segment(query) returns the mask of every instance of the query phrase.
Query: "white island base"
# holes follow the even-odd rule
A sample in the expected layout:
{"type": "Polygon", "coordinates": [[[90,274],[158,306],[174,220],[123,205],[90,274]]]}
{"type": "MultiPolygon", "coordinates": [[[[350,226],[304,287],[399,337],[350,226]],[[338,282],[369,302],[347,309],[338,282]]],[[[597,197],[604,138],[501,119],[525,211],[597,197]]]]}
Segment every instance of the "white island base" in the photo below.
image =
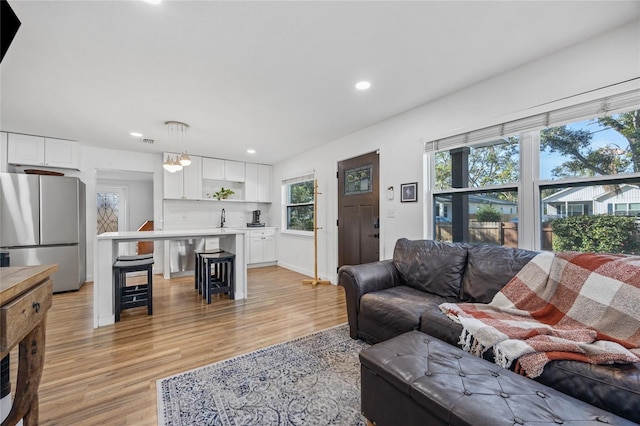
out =
{"type": "Polygon", "coordinates": [[[120,243],[143,241],[170,240],[181,240],[193,238],[219,238],[219,248],[235,254],[235,290],[234,295],[235,299],[243,299],[247,297],[247,279],[244,240],[244,231],[240,230],[223,228],[212,228],[214,229],[191,230],[157,231],[106,232],[97,236],[94,253],[94,328],[115,323],[113,278],[112,266],[118,255],[118,247],[120,243]]]}

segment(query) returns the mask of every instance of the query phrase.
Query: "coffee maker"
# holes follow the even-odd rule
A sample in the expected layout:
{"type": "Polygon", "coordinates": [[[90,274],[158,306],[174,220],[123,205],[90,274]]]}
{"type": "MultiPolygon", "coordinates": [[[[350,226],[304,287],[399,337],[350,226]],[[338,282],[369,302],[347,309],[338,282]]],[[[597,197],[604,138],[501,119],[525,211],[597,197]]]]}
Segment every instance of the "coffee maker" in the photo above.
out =
{"type": "Polygon", "coordinates": [[[251,223],[247,223],[247,227],[264,227],[265,225],[264,223],[260,223],[260,217],[261,211],[259,210],[255,210],[251,213],[253,213],[253,219],[251,223]]]}

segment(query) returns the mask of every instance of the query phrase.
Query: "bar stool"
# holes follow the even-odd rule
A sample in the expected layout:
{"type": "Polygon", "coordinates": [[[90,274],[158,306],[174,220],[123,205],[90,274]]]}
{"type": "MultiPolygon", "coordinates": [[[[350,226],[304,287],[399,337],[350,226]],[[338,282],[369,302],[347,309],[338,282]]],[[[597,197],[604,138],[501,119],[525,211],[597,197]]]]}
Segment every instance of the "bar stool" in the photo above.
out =
{"type": "Polygon", "coordinates": [[[230,300],[234,298],[235,280],[235,254],[223,251],[219,253],[205,253],[201,254],[204,275],[202,276],[203,290],[203,298],[207,298],[207,303],[211,304],[211,294],[229,293],[230,300]]]}
{"type": "Polygon", "coordinates": [[[203,261],[201,256],[204,254],[209,254],[220,253],[224,251],[220,249],[198,249],[194,250],[195,264],[195,289],[198,289],[199,294],[203,294],[203,283],[202,278],[204,275],[204,266],[203,261]]]}
{"type": "Polygon", "coordinates": [[[148,315],[152,315],[152,273],[154,261],[153,254],[146,254],[135,256],[121,256],[117,258],[113,265],[114,286],[115,298],[115,322],[120,322],[120,312],[125,309],[142,306],[147,306],[148,310],[148,315]],[[126,274],[132,272],[139,272],[142,271],[147,271],[147,283],[130,286],[126,286],[126,274]]]}

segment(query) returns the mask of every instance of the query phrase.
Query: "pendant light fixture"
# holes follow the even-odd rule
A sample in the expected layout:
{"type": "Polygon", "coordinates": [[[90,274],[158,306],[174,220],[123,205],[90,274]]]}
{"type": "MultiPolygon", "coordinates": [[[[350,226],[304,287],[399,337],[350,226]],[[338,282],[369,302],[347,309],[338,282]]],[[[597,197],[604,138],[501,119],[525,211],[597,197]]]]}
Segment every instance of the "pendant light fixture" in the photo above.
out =
{"type": "Polygon", "coordinates": [[[172,173],[182,170],[183,166],[187,166],[191,164],[191,160],[185,148],[186,134],[189,127],[186,123],[175,121],[168,121],[164,123],[167,127],[169,141],[181,142],[182,154],[178,155],[177,154],[174,160],[169,154],[163,164],[164,169],[172,173]]]}

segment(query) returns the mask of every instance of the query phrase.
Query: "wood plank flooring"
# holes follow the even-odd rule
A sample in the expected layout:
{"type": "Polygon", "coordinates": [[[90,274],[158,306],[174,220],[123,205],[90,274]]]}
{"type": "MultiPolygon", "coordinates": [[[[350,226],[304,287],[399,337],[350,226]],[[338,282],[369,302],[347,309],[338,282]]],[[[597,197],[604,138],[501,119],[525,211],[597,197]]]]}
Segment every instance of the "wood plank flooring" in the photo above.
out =
{"type": "MultiPolygon", "coordinates": [[[[157,425],[156,380],[171,375],[315,332],[347,321],[343,288],[331,285],[310,286],[301,284],[305,276],[277,266],[249,269],[248,276],[248,298],[244,300],[229,300],[227,295],[216,296],[209,306],[200,297],[194,287],[192,277],[165,280],[159,275],[154,275],[153,316],[147,316],[145,306],[123,311],[120,323],[93,330],[93,302],[92,283],[85,284],[80,291],[54,295],[53,306],[48,315],[44,372],[40,386],[40,425],[157,425]]],[[[12,355],[12,369],[16,370],[17,350],[12,355]]],[[[16,376],[12,370],[12,386],[16,376]]]]}

